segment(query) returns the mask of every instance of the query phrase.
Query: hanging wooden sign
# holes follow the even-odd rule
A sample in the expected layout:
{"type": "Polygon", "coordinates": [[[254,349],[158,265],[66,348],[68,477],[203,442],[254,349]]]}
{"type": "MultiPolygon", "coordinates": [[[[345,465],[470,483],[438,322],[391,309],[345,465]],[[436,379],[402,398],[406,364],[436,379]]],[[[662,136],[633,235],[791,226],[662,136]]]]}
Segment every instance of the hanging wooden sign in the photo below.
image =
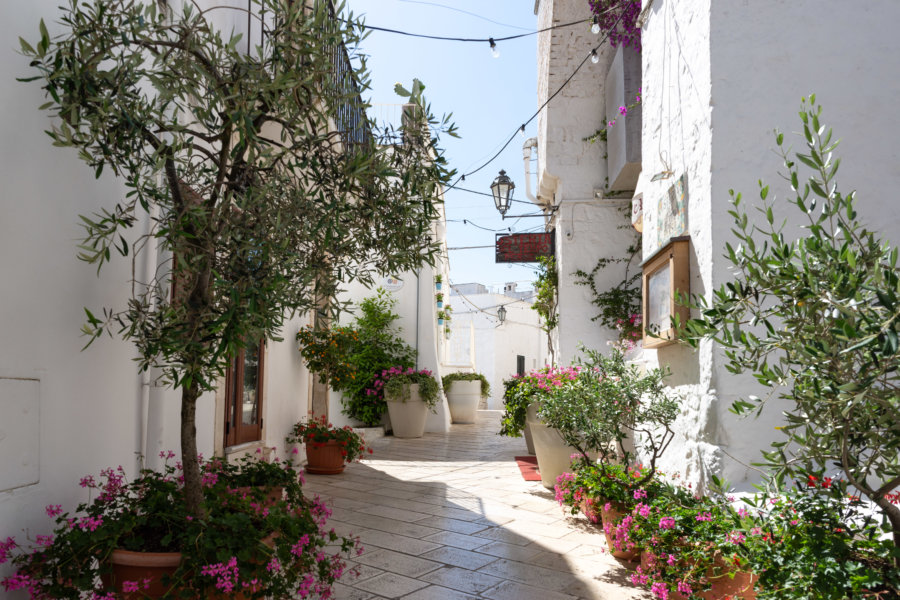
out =
{"type": "Polygon", "coordinates": [[[497,234],[495,243],[496,249],[496,263],[517,263],[538,262],[538,257],[542,256],[553,257],[555,252],[554,231],[543,233],[497,234]]]}

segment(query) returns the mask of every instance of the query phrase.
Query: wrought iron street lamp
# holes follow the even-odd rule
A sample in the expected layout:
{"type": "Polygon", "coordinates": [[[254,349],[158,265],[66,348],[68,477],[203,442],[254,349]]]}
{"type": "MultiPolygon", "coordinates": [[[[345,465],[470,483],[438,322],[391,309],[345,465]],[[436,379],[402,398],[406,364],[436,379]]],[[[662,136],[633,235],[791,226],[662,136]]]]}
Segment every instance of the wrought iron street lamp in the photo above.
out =
{"type": "MultiPolygon", "coordinates": [[[[506,174],[505,170],[500,170],[498,177],[494,180],[490,187],[495,204],[503,219],[509,218],[548,217],[548,212],[551,214],[557,210],[558,206],[553,206],[541,207],[544,212],[531,214],[505,216],[512,202],[513,192],[515,188],[515,184],[506,174]]],[[[528,202],[520,201],[527,204],[528,202]]]]}
{"type": "Polygon", "coordinates": [[[502,304],[497,310],[497,315],[501,325],[502,324],[503,324],[505,320],[507,314],[507,310],[502,304]]]}
{"type": "Polygon", "coordinates": [[[501,215],[505,215],[509,208],[515,187],[514,183],[506,174],[505,170],[500,170],[499,175],[490,186],[495,204],[495,206],[501,215]]]}

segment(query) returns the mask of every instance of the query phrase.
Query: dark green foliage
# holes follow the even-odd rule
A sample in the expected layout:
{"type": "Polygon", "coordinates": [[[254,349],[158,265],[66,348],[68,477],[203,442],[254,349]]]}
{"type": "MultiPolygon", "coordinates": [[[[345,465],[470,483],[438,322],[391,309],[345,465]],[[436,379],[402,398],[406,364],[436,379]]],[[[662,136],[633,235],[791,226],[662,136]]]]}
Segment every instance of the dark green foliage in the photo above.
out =
{"type": "Polygon", "coordinates": [[[477,380],[481,382],[481,396],[486,397],[490,395],[490,384],[482,373],[471,373],[455,372],[442,376],[442,385],[445,392],[450,391],[453,381],[473,381],[477,380]]]}
{"type": "Polygon", "coordinates": [[[381,374],[385,370],[395,366],[410,367],[415,365],[416,351],[399,337],[399,332],[393,324],[399,316],[392,311],[396,301],[386,292],[379,290],[375,296],[367,298],[359,305],[361,313],[352,326],[357,332],[358,340],[349,356],[348,361],[356,371],[357,377],[340,388],[344,393],[342,400],[344,407],[343,412],[368,424],[378,424],[387,407],[381,394],[368,395],[367,390],[374,389],[374,382],[381,374]]]}
{"type": "Polygon", "coordinates": [[[328,2],[253,1],[241,8],[215,7],[204,11],[187,1],[176,12],[163,3],[128,0],[70,1],[57,16],[63,34],[51,40],[42,21],[37,45],[21,41],[21,48],[46,96],[54,145],[73,148],[98,177],[106,169],[124,182],[129,191],[92,216],[81,217],[85,231],[78,257],[101,268],[116,253],[130,260],[153,244],[170,256],[143,285],[135,285],[127,305],[88,312],[84,332],[91,341],[106,332],[134,341],[141,369],[158,368],[164,379],[182,390],[182,447],[189,507],[202,510],[194,421],[197,397],[204,391],[214,389],[236,351],[263,338],[278,339],[286,318],[316,308],[335,295],[342,280],[372,285],[377,275],[405,271],[433,261],[440,246],[430,236],[442,187],[452,175],[432,133],[454,134],[453,124],[432,118],[416,81],[406,139],[392,131],[378,132],[366,119],[360,93],[367,85],[367,73],[337,64],[360,39],[361,27],[352,16],[336,20],[328,2]],[[249,49],[210,20],[230,9],[246,20],[248,7],[263,29],[258,45],[249,49]],[[360,117],[359,128],[347,124],[350,113],[360,117]]]}

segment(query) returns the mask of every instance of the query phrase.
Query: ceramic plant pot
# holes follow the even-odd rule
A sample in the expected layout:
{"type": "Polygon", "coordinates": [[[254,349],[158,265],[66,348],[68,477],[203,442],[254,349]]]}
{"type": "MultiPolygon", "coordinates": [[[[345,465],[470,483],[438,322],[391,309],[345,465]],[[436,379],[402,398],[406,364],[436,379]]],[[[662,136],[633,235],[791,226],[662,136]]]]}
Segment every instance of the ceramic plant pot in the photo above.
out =
{"type": "Polygon", "coordinates": [[[530,424],[526,421],[523,431],[526,443],[527,450],[530,455],[536,455],[530,424]]]}
{"type": "Polygon", "coordinates": [[[458,424],[471,424],[475,422],[477,409],[481,398],[481,380],[475,380],[471,381],[457,380],[451,384],[446,392],[452,422],[458,424]]]}
{"type": "Polygon", "coordinates": [[[329,440],[325,442],[306,441],[306,446],[307,464],[305,468],[306,472],[312,474],[320,474],[325,475],[338,474],[344,471],[345,465],[344,457],[342,453],[343,448],[337,440],[329,440]]]}
{"type": "Polygon", "coordinates": [[[571,471],[571,456],[579,453],[576,449],[566,445],[558,431],[543,424],[537,417],[537,403],[532,403],[528,409],[526,422],[530,427],[541,478],[542,485],[548,489],[553,489],[557,479],[562,473],[571,471]]]}
{"type": "Polygon", "coordinates": [[[422,437],[424,433],[428,407],[420,398],[419,389],[419,384],[410,384],[406,386],[409,391],[409,397],[404,401],[403,397],[395,397],[386,393],[385,398],[394,436],[400,438],[415,438],[422,437]]]}

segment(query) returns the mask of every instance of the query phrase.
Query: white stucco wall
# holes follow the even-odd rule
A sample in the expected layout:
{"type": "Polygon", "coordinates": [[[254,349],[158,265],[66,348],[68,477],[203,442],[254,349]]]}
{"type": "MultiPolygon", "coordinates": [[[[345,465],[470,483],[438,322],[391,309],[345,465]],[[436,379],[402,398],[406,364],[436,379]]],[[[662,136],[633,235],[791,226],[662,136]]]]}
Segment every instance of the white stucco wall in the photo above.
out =
{"type": "Polygon", "coordinates": [[[502,409],[503,381],[516,373],[518,355],[524,356],[526,372],[545,365],[547,353],[546,335],[540,328],[538,316],[529,303],[499,294],[489,294],[455,295],[451,297],[454,308],[454,317],[451,325],[452,333],[446,361],[448,371],[478,372],[483,374],[491,385],[491,393],[487,402],[488,409],[502,409]],[[507,310],[505,321],[501,326],[496,315],[497,309],[502,304],[507,310]]]}
{"type": "MultiPolygon", "coordinates": [[[[777,127],[787,134],[798,129],[799,98],[813,92],[825,109],[823,121],[835,127],[835,136],[844,139],[836,153],[843,158],[839,180],[845,191],[859,190],[859,212],[876,229],[895,239],[900,212],[884,191],[895,188],[900,177],[895,139],[900,122],[888,104],[900,89],[898,47],[891,25],[900,14],[900,5],[886,0],[856,6],[805,1],[791,3],[769,0],[751,3],[713,3],[695,0],[654,0],[643,31],[643,171],[638,189],[644,193],[644,259],[652,253],[658,200],[675,178],[687,172],[689,186],[688,231],[691,237],[691,292],[705,294],[730,279],[729,264],[723,257],[725,243],[731,240],[728,189],[740,190],[749,205],[758,197],[757,179],[763,178],[781,196],[788,190],[776,173],[782,170],[772,132],[777,127]],[[651,183],[651,176],[670,168],[675,177],[651,183]]],[[[646,361],[672,367],[671,386],[685,396],[685,410],[678,425],[679,436],[666,457],[662,468],[686,473],[688,480],[699,484],[708,473],[716,472],[744,490],[759,476],[745,465],[760,458],[760,450],[779,437],[775,428],[779,421],[778,406],[771,406],[761,418],[739,420],[728,411],[734,399],[764,392],[749,376],[734,376],[725,370],[722,354],[707,343],[696,353],[675,345],[644,353],[646,361]]]]}
{"type": "MultiPolygon", "coordinates": [[[[623,202],[595,199],[594,191],[607,189],[607,167],[604,144],[583,141],[606,123],[603,88],[614,50],[606,44],[598,50],[600,61],[594,65],[589,59],[559,94],[541,111],[538,121],[538,155],[539,191],[548,201],[560,205],[555,219],[559,280],[558,363],[569,364],[577,354],[579,344],[604,351],[617,333],[590,320],[597,312],[591,303],[592,295],[588,287],[576,285],[574,273],[579,270],[591,272],[600,257],[624,256],[633,234],[620,226],[628,225],[627,216],[621,213],[623,202]]],[[[560,87],[603,37],[590,32],[589,25],[553,29],[538,36],[538,106],[543,105],[560,87]]],[[[538,28],[590,18],[589,4],[581,0],[541,0],[538,13],[538,28]]],[[[601,289],[618,284],[623,279],[624,269],[612,266],[598,273],[597,282],[601,289]]]]}
{"type": "MultiPolygon", "coordinates": [[[[77,245],[83,234],[77,215],[88,215],[123,198],[127,188],[107,174],[98,181],[73,150],[54,148],[44,133],[51,123],[36,107],[45,102],[39,83],[19,84],[13,80],[29,74],[26,60],[12,50],[19,35],[33,42],[38,36],[38,22],[43,17],[52,36],[57,30],[58,1],[38,0],[6,10],[0,28],[9,44],[0,55],[0,76],[8,83],[0,88],[0,129],[3,160],[0,164],[2,218],[0,222],[0,376],[0,536],[46,533],[45,505],[62,503],[64,511],[87,499],[86,491],[77,486],[79,477],[121,464],[130,476],[135,476],[141,437],[141,379],[133,359],[136,353],[132,344],[104,336],[82,352],[85,339],[79,334],[86,306],[99,315],[103,306],[122,308],[129,296],[132,277],[146,281],[144,261],[139,259],[132,275],[130,259],[114,259],[96,276],[96,267],[76,260],[77,245]]],[[[288,427],[307,412],[308,375],[292,338],[305,318],[297,317],[284,328],[285,341],[268,343],[264,409],[265,445],[281,447],[288,427]]],[[[147,433],[147,467],[159,466],[158,451],[180,451],[180,393],[159,385],[151,386],[147,433]]],[[[202,395],[197,408],[198,451],[209,457],[222,445],[214,393],[202,395]]],[[[146,231],[148,222],[143,218],[132,229],[137,235],[146,231]]],[[[0,577],[8,574],[8,565],[2,565],[0,577]]]]}
{"type": "MultiPolygon", "coordinates": [[[[77,244],[83,233],[78,217],[111,205],[125,194],[126,188],[107,174],[99,182],[71,149],[54,148],[44,132],[50,124],[46,114],[36,110],[45,100],[39,83],[19,84],[14,79],[30,74],[25,59],[12,50],[19,35],[33,42],[38,36],[38,22],[43,16],[52,36],[57,30],[57,1],[42,0],[18,5],[5,11],[0,27],[7,44],[0,56],[0,103],[5,108],[0,118],[0,142],[4,159],[0,164],[2,218],[0,227],[0,378],[37,380],[30,415],[9,414],[17,395],[10,386],[0,398],[0,535],[23,535],[23,529],[45,534],[48,524],[44,509],[47,504],[61,504],[68,511],[87,496],[77,485],[80,477],[120,463],[130,475],[135,475],[140,441],[140,380],[132,344],[104,337],[85,350],[80,328],[85,318],[83,306],[99,314],[102,306],[122,307],[130,292],[131,260],[114,260],[96,276],[96,267],[76,260],[77,244]],[[8,477],[23,470],[37,475],[32,484],[9,489],[8,477]],[[14,435],[19,427],[37,413],[36,435],[24,438],[14,435]]],[[[199,402],[197,420],[210,426],[198,428],[198,449],[208,456],[212,451],[213,396],[207,394],[199,402]]],[[[158,415],[160,430],[174,431],[174,438],[160,435],[168,448],[178,451],[178,409],[158,415]]],[[[178,395],[171,391],[159,389],[154,395],[158,402],[178,403],[178,395]]],[[[138,222],[133,231],[145,232],[147,222],[138,222]]],[[[138,261],[136,276],[143,277],[143,263],[138,261]]]]}
{"type": "MultiPolygon", "coordinates": [[[[393,311],[399,316],[394,325],[400,330],[400,337],[417,351],[416,369],[430,369],[439,382],[443,373],[441,361],[447,341],[443,333],[444,326],[437,323],[437,311],[435,299],[436,288],[435,277],[440,274],[443,282],[441,291],[444,295],[445,307],[448,303],[449,291],[449,268],[445,260],[438,259],[434,266],[424,265],[419,270],[395,274],[392,278],[402,281],[402,288],[390,292],[396,303],[393,311]]],[[[345,286],[345,292],[340,295],[340,301],[351,303],[351,312],[346,312],[338,319],[341,325],[351,324],[355,319],[358,305],[362,300],[375,294],[375,290],[355,282],[345,286]]],[[[434,432],[448,431],[450,426],[449,410],[445,397],[441,393],[441,400],[433,412],[429,412],[425,431],[434,432]]],[[[330,421],[337,426],[351,425],[356,426],[362,424],[342,414],[341,395],[332,390],[329,394],[328,412],[330,421]]],[[[446,225],[443,205],[437,205],[438,217],[432,226],[432,236],[443,246],[439,256],[446,256],[446,225]]],[[[376,283],[383,284],[383,279],[376,278],[376,283]]]]}

